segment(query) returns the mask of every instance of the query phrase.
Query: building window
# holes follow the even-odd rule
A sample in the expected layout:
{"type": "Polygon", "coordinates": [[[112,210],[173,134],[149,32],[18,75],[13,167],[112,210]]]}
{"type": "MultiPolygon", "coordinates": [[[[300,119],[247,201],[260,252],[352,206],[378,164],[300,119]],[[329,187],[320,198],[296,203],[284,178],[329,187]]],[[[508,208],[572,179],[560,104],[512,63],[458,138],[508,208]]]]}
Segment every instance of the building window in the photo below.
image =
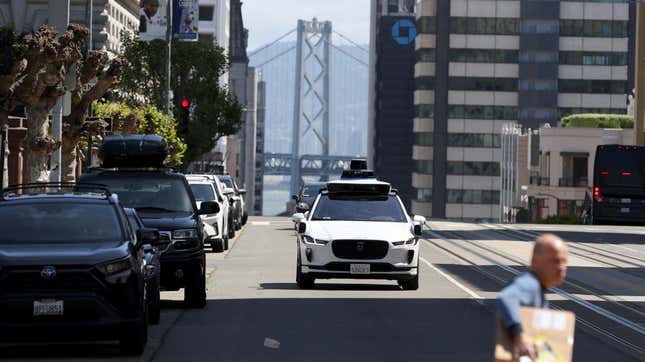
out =
{"type": "Polygon", "coordinates": [[[519,19],[515,18],[489,18],[467,17],[451,17],[450,21],[451,33],[458,34],[483,34],[506,35],[519,35],[519,19]]]}
{"type": "Polygon", "coordinates": [[[429,132],[419,132],[415,133],[415,145],[420,146],[429,147],[433,146],[433,133],[429,132]]]}
{"type": "Polygon", "coordinates": [[[491,162],[457,161],[447,161],[447,174],[452,175],[481,176],[500,176],[500,169],[499,162],[491,162]]]}
{"type": "Polygon", "coordinates": [[[429,76],[422,76],[415,78],[415,82],[416,90],[434,90],[435,88],[435,77],[429,76]]]}
{"type": "Polygon", "coordinates": [[[421,48],[423,49],[419,49],[416,53],[417,62],[435,62],[436,56],[436,50],[433,48],[421,48]]]}
{"type": "Polygon", "coordinates": [[[594,20],[562,19],[560,21],[560,36],[581,37],[628,37],[629,33],[629,21],[594,20]]]}
{"type": "Polygon", "coordinates": [[[558,20],[537,20],[531,19],[521,21],[520,29],[521,33],[544,34],[557,34],[558,32],[559,24],[558,20]]]}
{"type": "Polygon", "coordinates": [[[489,91],[512,92],[517,92],[517,79],[513,78],[499,78],[477,77],[449,77],[449,90],[480,91],[489,91]]]}
{"type": "Polygon", "coordinates": [[[448,114],[449,118],[464,119],[472,119],[513,120],[517,120],[517,108],[510,106],[495,106],[473,105],[449,105],[448,110],[448,114]]]}
{"type": "Polygon", "coordinates": [[[519,81],[519,91],[554,91],[558,89],[558,80],[540,79],[525,79],[519,81]]]}
{"type": "Polygon", "coordinates": [[[421,174],[432,175],[433,171],[433,160],[415,160],[415,168],[416,172],[421,174]]]}
{"type": "Polygon", "coordinates": [[[449,189],[447,193],[447,203],[466,204],[499,204],[499,191],[491,190],[453,190],[449,189]]]}
{"type": "Polygon", "coordinates": [[[433,113],[434,109],[434,105],[430,104],[419,104],[415,105],[415,114],[416,118],[431,118],[435,115],[433,113]]]}
{"type": "Polygon", "coordinates": [[[419,30],[419,33],[424,34],[435,34],[436,32],[436,21],[435,17],[427,16],[422,16],[424,17],[420,17],[417,21],[417,26],[419,30]]]}
{"type": "Polygon", "coordinates": [[[560,51],[560,64],[575,65],[591,65],[614,66],[623,66],[627,65],[627,52],[594,52],[572,51],[560,51]]]}
{"type": "Polygon", "coordinates": [[[202,21],[213,21],[214,13],[214,7],[212,6],[199,6],[199,20],[202,21]]]}
{"type": "Polygon", "coordinates": [[[417,196],[416,200],[420,202],[432,202],[432,189],[428,188],[423,188],[425,189],[417,189],[417,196]]]}
{"type": "Polygon", "coordinates": [[[501,138],[499,134],[485,134],[463,133],[448,133],[448,137],[447,144],[448,147],[466,147],[489,148],[497,148],[501,147],[501,138]]]}
{"type": "Polygon", "coordinates": [[[518,50],[488,49],[450,49],[449,56],[451,62],[462,62],[485,63],[518,63],[518,50]]]}
{"type": "Polygon", "coordinates": [[[519,61],[525,63],[559,63],[559,56],[558,52],[542,51],[522,51],[519,55],[519,61]]]}
{"type": "Polygon", "coordinates": [[[561,79],[559,82],[559,92],[564,93],[584,93],[619,94],[627,94],[627,81],[611,80],[599,80],[577,79],[561,79]]]}

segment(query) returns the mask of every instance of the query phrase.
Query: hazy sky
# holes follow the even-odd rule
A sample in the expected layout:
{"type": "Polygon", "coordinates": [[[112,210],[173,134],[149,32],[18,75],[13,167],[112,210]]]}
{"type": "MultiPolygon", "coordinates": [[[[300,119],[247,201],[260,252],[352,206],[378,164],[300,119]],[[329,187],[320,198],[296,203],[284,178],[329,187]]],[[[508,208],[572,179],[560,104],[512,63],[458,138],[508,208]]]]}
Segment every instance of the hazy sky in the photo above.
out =
{"type": "Polygon", "coordinates": [[[271,42],[295,27],[298,19],[310,20],[315,17],[322,21],[328,20],[333,22],[333,29],[348,37],[359,44],[369,44],[369,0],[243,0],[242,12],[244,19],[244,26],[249,29],[249,39],[248,50],[251,51],[267,43],[271,42]]]}

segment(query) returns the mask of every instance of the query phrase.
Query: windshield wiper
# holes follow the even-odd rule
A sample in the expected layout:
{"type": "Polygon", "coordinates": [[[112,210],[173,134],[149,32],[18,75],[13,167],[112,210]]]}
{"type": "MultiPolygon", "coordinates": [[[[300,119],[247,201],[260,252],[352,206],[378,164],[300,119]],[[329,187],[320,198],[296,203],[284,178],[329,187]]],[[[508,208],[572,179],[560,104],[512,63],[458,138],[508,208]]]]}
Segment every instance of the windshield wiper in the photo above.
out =
{"type": "Polygon", "coordinates": [[[135,209],[139,212],[147,212],[145,211],[154,212],[158,212],[175,213],[184,212],[186,211],[177,210],[173,210],[165,208],[160,207],[146,206],[144,207],[135,207],[135,209]]]}

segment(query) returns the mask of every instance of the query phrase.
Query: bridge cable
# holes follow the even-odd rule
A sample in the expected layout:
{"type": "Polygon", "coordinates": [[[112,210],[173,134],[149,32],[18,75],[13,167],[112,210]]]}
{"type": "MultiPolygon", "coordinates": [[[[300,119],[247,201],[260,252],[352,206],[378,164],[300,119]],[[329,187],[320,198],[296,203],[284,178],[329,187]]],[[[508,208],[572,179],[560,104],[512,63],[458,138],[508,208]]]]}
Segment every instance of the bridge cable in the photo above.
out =
{"type": "Polygon", "coordinates": [[[295,44],[294,46],[291,47],[283,51],[269,59],[257,65],[254,65],[255,68],[260,68],[268,63],[269,63],[278,58],[288,53],[296,48],[295,44]]]}
{"type": "Polygon", "coordinates": [[[358,44],[342,34],[334,30],[333,33],[337,34],[338,35],[342,38],[349,42],[360,49],[361,50],[368,54],[369,54],[369,50],[358,44]]]}
{"type": "Polygon", "coordinates": [[[338,51],[351,58],[363,65],[367,67],[369,66],[369,64],[363,60],[355,56],[330,42],[326,40],[325,40],[330,46],[338,51]]]}
{"type": "Polygon", "coordinates": [[[261,47],[255,50],[248,54],[248,58],[272,46],[281,40],[292,34],[292,33],[296,32],[297,29],[294,28],[277,39],[272,42],[261,47]]]}

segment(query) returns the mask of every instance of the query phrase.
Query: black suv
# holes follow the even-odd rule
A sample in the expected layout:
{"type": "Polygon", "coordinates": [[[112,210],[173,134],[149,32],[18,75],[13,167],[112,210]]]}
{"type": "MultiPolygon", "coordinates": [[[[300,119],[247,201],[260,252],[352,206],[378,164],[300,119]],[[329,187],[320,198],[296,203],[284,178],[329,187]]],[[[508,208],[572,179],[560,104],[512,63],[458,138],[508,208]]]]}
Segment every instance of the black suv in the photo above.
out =
{"type": "Polygon", "coordinates": [[[129,226],[126,216],[116,197],[105,188],[89,185],[57,183],[13,186],[0,191],[0,341],[7,342],[31,340],[44,341],[57,341],[70,339],[95,340],[119,339],[123,353],[141,354],[147,341],[147,321],[143,245],[147,243],[155,244],[158,236],[155,231],[143,229],[134,234],[129,226]]]}

